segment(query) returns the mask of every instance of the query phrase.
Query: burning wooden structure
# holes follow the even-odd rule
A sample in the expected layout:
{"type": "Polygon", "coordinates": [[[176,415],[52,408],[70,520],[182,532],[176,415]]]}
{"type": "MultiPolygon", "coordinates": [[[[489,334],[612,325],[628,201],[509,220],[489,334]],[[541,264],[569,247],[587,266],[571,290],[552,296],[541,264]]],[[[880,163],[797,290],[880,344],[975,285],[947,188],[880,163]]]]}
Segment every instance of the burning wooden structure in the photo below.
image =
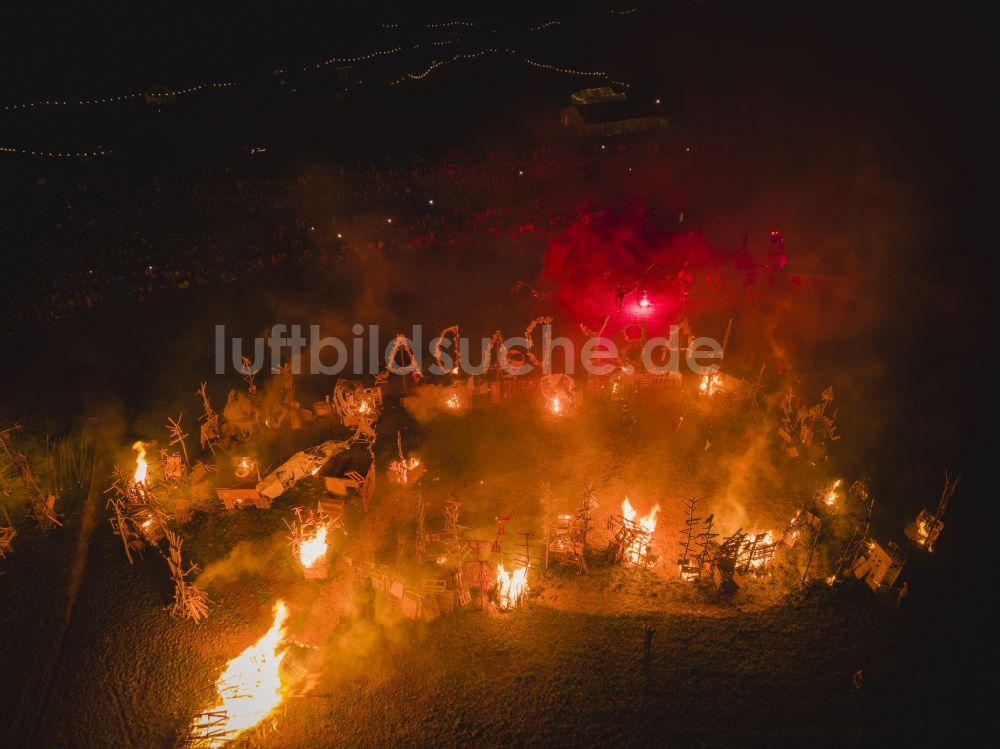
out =
{"type": "Polygon", "coordinates": [[[811,541],[817,537],[822,525],[822,519],[805,507],[802,507],[782,532],[782,541],[786,547],[791,548],[805,537],[811,541]]]}
{"type": "Polygon", "coordinates": [[[740,578],[750,575],[758,576],[766,573],[768,567],[783,539],[776,538],[773,531],[745,533],[740,529],[717,544],[713,539],[716,534],[711,532],[713,518],[710,515],[705,531],[701,534],[703,539],[702,550],[697,559],[701,565],[701,570],[695,579],[708,578],[718,591],[728,596],[735,594],[740,588],[740,578]]]}
{"type": "Polygon", "coordinates": [[[256,488],[262,480],[260,464],[256,458],[249,455],[233,456],[228,467],[221,471],[216,488],[216,495],[226,510],[244,509],[250,507],[261,509],[270,509],[272,502],[271,497],[261,494],[256,488]]]}
{"type": "Polygon", "coordinates": [[[724,595],[732,596],[740,589],[735,579],[741,549],[745,536],[740,529],[737,532],[726,538],[720,544],[711,543],[704,562],[707,567],[709,577],[716,589],[724,595]]]}
{"type": "Polygon", "coordinates": [[[305,477],[317,475],[325,464],[335,455],[349,449],[349,443],[344,441],[327,440],[319,444],[296,453],[277,468],[266,475],[256,486],[256,491],[269,500],[274,500],[305,477]]]}
{"type": "Polygon", "coordinates": [[[407,457],[403,451],[401,443],[401,434],[397,430],[397,447],[398,459],[391,462],[388,468],[388,475],[390,482],[410,486],[416,484],[423,474],[425,469],[422,460],[416,456],[407,457]]]}
{"type": "Polygon", "coordinates": [[[145,460],[145,449],[139,441],[132,446],[137,452],[137,468],[131,476],[117,465],[113,468],[112,485],[104,492],[108,496],[106,507],[113,512],[109,521],[115,534],[121,537],[127,558],[132,563],[132,551],[141,551],[145,545],[154,546],[164,537],[170,517],[147,482],[148,467],[145,460]]]}
{"type": "Polygon", "coordinates": [[[900,547],[891,541],[885,545],[870,538],[860,556],[856,559],[851,568],[851,572],[856,579],[862,581],[874,591],[884,588],[891,588],[899,575],[906,561],[906,556],[900,547]]]}
{"type": "Polygon", "coordinates": [[[608,547],[609,560],[613,563],[620,563],[628,567],[637,567],[648,568],[655,565],[659,559],[652,552],[653,533],[656,527],[656,519],[661,507],[657,503],[645,517],[640,518],[627,497],[623,502],[621,515],[611,515],[608,520],[608,530],[615,533],[608,547]]]}
{"type": "Polygon", "coordinates": [[[360,497],[366,509],[374,491],[375,481],[375,464],[369,451],[358,449],[353,447],[333,457],[320,471],[318,476],[322,481],[327,492],[334,497],[345,498],[352,494],[360,497]]]}
{"type": "Polygon", "coordinates": [[[830,413],[830,407],[834,398],[833,387],[829,386],[823,391],[819,402],[810,407],[805,406],[790,390],[783,401],[781,423],[778,432],[785,444],[785,452],[790,457],[797,457],[805,452],[812,454],[822,454],[826,448],[826,443],[837,441],[841,438],[836,432],[836,411],[830,413]]]}
{"type": "Polygon", "coordinates": [[[296,520],[289,525],[291,546],[293,555],[301,565],[305,579],[327,579],[327,567],[328,533],[335,527],[342,527],[340,520],[334,521],[320,510],[308,510],[304,512],[300,506],[295,508],[296,520]]]}
{"type": "Polygon", "coordinates": [[[377,386],[366,388],[360,381],[341,378],[335,384],[331,406],[334,412],[340,419],[342,424],[349,429],[357,429],[362,426],[374,427],[380,416],[383,406],[383,401],[381,388],[377,386]]]}
{"type": "Polygon", "coordinates": [[[941,493],[938,506],[933,513],[926,509],[922,509],[915,520],[906,527],[904,532],[919,548],[930,552],[934,552],[934,546],[944,527],[943,517],[947,511],[950,500],[954,494],[962,472],[953,477],[946,469],[944,486],[941,493]]]}
{"type": "MultiPolygon", "coordinates": [[[[560,514],[546,522],[545,563],[546,569],[550,560],[577,568],[579,574],[585,574],[588,570],[586,558],[587,540],[592,524],[592,511],[598,506],[591,485],[585,490],[581,504],[575,513],[560,514]]],[[[554,513],[554,502],[551,497],[551,490],[543,487],[543,500],[547,516],[551,518],[554,513]]]]}

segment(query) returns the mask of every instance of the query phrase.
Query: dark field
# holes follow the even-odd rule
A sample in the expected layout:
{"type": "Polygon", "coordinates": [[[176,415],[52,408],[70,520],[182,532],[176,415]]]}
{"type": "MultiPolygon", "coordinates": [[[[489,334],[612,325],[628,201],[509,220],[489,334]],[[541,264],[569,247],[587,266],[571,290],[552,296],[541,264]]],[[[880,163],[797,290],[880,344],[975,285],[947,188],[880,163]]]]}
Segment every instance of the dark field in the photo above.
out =
{"type": "MultiPolygon", "coordinates": [[[[990,25],[964,8],[692,3],[634,8],[557,6],[547,9],[295,4],[279,10],[140,6],[41,14],[12,7],[0,61],[11,74],[0,97],[0,347],[0,429],[48,487],[57,487],[60,526],[42,533],[24,512],[29,492],[2,453],[1,524],[14,527],[13,551],[0,561],[0,747],[7,749],[180,748],[228,662],[266,632],[278,599],[289,606],[281,707],[236,747],[730,747],[959,746],[969,730],[988,737],[985,706],[991,695],[992,476],[991,283],[985,256],[993,237],[989,159],[990,25]],[[372,506],[347,502],[344,533],[331,532],[328,580],[305,580],[287,541],[294,508],[318,500],[322,485],[306,478],[265,510],[225,511],[212,493],[177,530],[211,604],[200,625],[168,616],[173,590],[163,558],[149,548],[129,566],[105,503],[114,464],[132,471],[134,440],[166,444],[165,419],[181,414],[194,459],[214,459],[197,445],[200,382],[219,412],[241,375],[215,374],[214,325],[249,340],[276,323],[314,325],[347,341],[353,323],[381,326],[382,343],[420,323],[430,337],[456,322],[466,337],[516,336],[537,315],[553,315],[557,334],[646,320],[653,336],[686,318],[695,334],[717,337],[734,324],[722,371],[764,388],[756,406],[699,396],[693,375],[674,391],[637,390],[627,409],[590,390],[570,413],[553,419],[538,394],[450,414],[403,410],[399,377],[384,385],[372,506]],[[491,614],[473,603],[430,622],[412,622],[356,577],[354,565],[372,561],[415,579],[416,497],[426,502],[428,531],[439,530],[447,498],[459,500],[466,539],[493,540],[499,516],[511,514],[499,561],[509,564],[523,530],[541,538],[540,483],[550,483],[559,513],[574,511],[589,484],[597,499],[585,577],[563,567],[531,572],[525,609],[491,614]],[[676,564],[686,496],[699,495],[721,532],[781,530],[819,488],[864,478],[875,496],[871,537],[899,543],[909,557],[894,590],[825,580],[862,510],[844,500],[828,518],[813,558],[800,543],[730,598],[679,579],[676,564]],[[665,132],[604,139],[580,138],[560,125],[560,110],[577,89],[611,84],[670,119],[665,132]],[[830,385],[840,440],[807,457],[787,458],[778,435],[781,398],[790,391],[810,405],[830,385]],[[627,495],[642,514],[659,502],[654,568],[632,571],[607,563],[608,521],[627,495]],[[934,554],[921,553],[902,533],[920,509],[936,507],[944,470],[964,471],[934,554]],[[11,107],[42,99],[90,97],[223,80],[236,83],[163,101],[11,107]],[[55,445],[87,434],[94,467],[70,482],[50,459],[55,445]],[[413,489],[388,483],[397,434],[428,470],[413,489]],[[639,290],[616,315],[613,289],[641,279],[654,311],[635,312],[639,290]],[[73,152],[106,147],[102,158],[38,157],[31,149],[73,152]],[[655,626],[650,656],[643,656],[643,630],[655,626]]],[[[330,419],[259,435],[240,447],[271,467],[302,448],[349,434],[330,419]]],[[[295,397],[307,409],[331,393],[335,377],[301,374],[295,397]]]]}

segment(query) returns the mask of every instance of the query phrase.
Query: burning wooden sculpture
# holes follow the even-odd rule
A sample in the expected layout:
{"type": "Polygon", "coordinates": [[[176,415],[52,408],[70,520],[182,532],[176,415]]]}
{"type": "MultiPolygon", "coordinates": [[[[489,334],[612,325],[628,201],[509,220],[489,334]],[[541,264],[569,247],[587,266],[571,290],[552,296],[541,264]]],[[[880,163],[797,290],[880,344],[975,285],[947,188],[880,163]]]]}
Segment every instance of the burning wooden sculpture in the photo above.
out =
{"type": "Polygon", "coordinates": [[[217,699],[212,707],[194,717],[185,743],[193,747],[225,747],[260,726],[280,705],[284,697],[284,686],[282,682],[280,668],[285,652],[283,646],[287,609],[283,601],[275,603],[273,624],[260,639],[230,661],[215,684],[217,699]]]}
{"type": "Polygon", "coordinates": [[[158,498],[147,482],[148,470],[145,447],[142,442],[135,442],[133,448],[136,452],[136,468],[131,477],[116,464],[112,475],[113,483],[105,493],[109,495],[107,506],[114,512],[109,521],[115,533],[121,537],[128,561],[132,563],[131,550],[139,551],[146,545],[155,546],[164,536],[169,516],[160,503],[158,498]]]}
{"type": "Polygon", "coordinates": [[[717,590],[724,595],[733,595],[739,590],[739,586],[734,579],[736,573],[740,550],[746,535],[739,531],[726,538],[719,544],[712,543],[709,548],[709,553],[705,559],[711,579],[717,590]]]}
{"type": "Polygon", "coordinates": [[[829,386],[822,392],[820,402],[808,408],[789,391],[782,404],[783,413],[779,435],[784,440],[786,453],[790,457],[797,457],[804,451],[817,452],[822,453],[825,449],[825,443],[836,441],[842,438],[836,432],[836,412],[829,413],[830,405],[834,398],[833,387],[829,386]]]}
{"type": "Polygon", "coordinates": [[[945,474],[945,481],[936,511],[932,513],[926,509],[922,509],[915,520],[906,527],[904,532],[918,547],[929,552],[933,552],[935,543],[944,527],[944,523],[942,519],[946,512],[951,498],[954,494],[962,472],[953,477],[946,469],[945,474]]]}
{"type": "Polygon", "coordinates": [[[659,559],[652,554],[652,538],[656,525],[656,519],[660,509],[659,504],[655,504],[651,510],[645,517],[640,518],[627,497],[623,501],[621,515],[609,517],[608,524],[609,530],[617,530],[607,550],[612,563],[621,563],[628,567],[641,567],[648,568],[654,566],[659,559]]]}
{"type": "Polygon", "coordinates": [[[782,540],[786,547],[791,548],[805,536],[812,540],[817,537],[822,524],[821,518],[816,515],[804,506],[788,524],[783,533],[782,540]]]}
{"type": "Polygon", "coordinates": [[[364,388],[362,382],[342,378],[337,381],[333,393],[333,406],[345,427],[356,429],[363,425],[373,427],[381,413],[383,403],[381,388],[377,386],[369,388],[364,388]]]}
{"type": "Polygon", "coordinates": [[[891,588],[901,571],[906,561],[906,554],[893,542],[884,545],[870,538],[862,553],[856,560],[851,569],[855,578],[862,581],[874,591],[884,588],[891,588]]]}
{"type": "Polygon", "coordinates": [[[260,509],[269,509],[272,503],[271,497],[262,495],[257,488],[262,481],[260,462],[250,454],[231,458],[229,469],[221,471],[219,483],[223,486],[216,486],[216,494],[226,510],[244,509],[251,506],[260,509]]]}
{"type": "Polygon", "coordinates": [[[273,471],[268,474],[257,484],[256,489],[259,494],[269,500],[275,499],[304,477],[317,475],[322,467],[335,455],[349,448],[349,443],[333,440],[327,440],[313,447],[298,452],[273,471]]]}
{"type": "Polygon", "coordinates": [[[406,457],[401,447],[401,434],[397,430],[397,443],[398,459],[391,462],[388,469],[388,475],[391,482],[409,486],[416,484],[425,471],[424,466],[420,458],[416,456],[406,457]]]}
{"type": "Polygon", "coordinates": [[[375,464],[370,452],[353,448],[337,455],[320,470],[318,476],[322,481],[327,492],[336,497],[346,497],[353,493],[360,496],[366,511],[373,493],[375,481],[375,464]]]}
{"type": "MultiPolygon", "coordinates": [[[[575,513],[556,515],[547,526],[546,541],[546,566],[549,557],[554,561],[576,567],[580,574],[587,573],[586,552],[587,537],[591,529],[592,521],[591,512],[598,506],[591,485],[585,490],[581,505],[575,513]]],[[[550,489],[543,488],[543,502],[547,508],[546,513],[551,515],[554,511],[552,500],[545,498],[545,492],[551,493],[550,489]]]]}
{"type": "Polygon", "coordinates": [[[327,537],[334,524],[330,517],[319,511],[309,510],[303,513],[302,507],[295,508],[296,520],[289,525],[292,553],[301,565],[305,579],[325,579],[327,575],[327,554],[328,546],[327,537]]]}

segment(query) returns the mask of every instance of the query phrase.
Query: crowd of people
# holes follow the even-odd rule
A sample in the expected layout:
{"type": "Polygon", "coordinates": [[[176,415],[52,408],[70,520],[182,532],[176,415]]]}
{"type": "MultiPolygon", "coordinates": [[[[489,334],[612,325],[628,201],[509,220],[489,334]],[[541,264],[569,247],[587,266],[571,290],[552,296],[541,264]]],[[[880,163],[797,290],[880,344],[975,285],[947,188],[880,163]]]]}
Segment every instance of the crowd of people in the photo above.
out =
{"type": "Polygon", "coordinates": [[[226,172],[140,181],[118,174],[104,174],[100,182],[84,181],[59,191],[42,188],[28,200],[7,237],[15,248],[7,272],[6,322],[65,317],[122,297],[140,302],[158,290],[235,281],[250,272],[290,265],[308,266],[354,253],[392,253],[477,241],[479,237],[545,234],[618,208],[602,188],[610,178],[630,173],[634,164],[646,161],[656,142],[610,147],[595,143],[572,149],[540,149],[508,156],[455,157],[432,162],[418,159],[403,167],[357,166],[285,177],[236,175],[226,172]]]}

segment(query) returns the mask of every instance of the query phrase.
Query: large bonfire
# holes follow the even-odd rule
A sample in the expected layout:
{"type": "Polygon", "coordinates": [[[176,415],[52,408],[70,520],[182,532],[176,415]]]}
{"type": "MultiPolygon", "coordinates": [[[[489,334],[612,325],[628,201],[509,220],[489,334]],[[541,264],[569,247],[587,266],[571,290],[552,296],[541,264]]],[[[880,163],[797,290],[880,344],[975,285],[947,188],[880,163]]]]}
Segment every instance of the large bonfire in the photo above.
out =
{"type": "Polygon", "coordinates": [[[280,666],[285,653],[278,650],[285,635],[284,626],[288,611],[283,601],[275,603],[273,625],[259,640],[230,661],[215,684],[219,699],[214,706],[199,717],[192,728],[193,743],[198,746],[217,747],[225,745],[257,726],[275,711],[283,699],[283,687],[280,675],[280,666]]]}
{"type": "Polygon", "coordinates": [[[514,570],[510,574],[505,568],[501,562],[497,569],[497,605],[502,610],[511,610],[517,608],[528,593],[527,574],[527,567],[522,567],[514,570]]]}

